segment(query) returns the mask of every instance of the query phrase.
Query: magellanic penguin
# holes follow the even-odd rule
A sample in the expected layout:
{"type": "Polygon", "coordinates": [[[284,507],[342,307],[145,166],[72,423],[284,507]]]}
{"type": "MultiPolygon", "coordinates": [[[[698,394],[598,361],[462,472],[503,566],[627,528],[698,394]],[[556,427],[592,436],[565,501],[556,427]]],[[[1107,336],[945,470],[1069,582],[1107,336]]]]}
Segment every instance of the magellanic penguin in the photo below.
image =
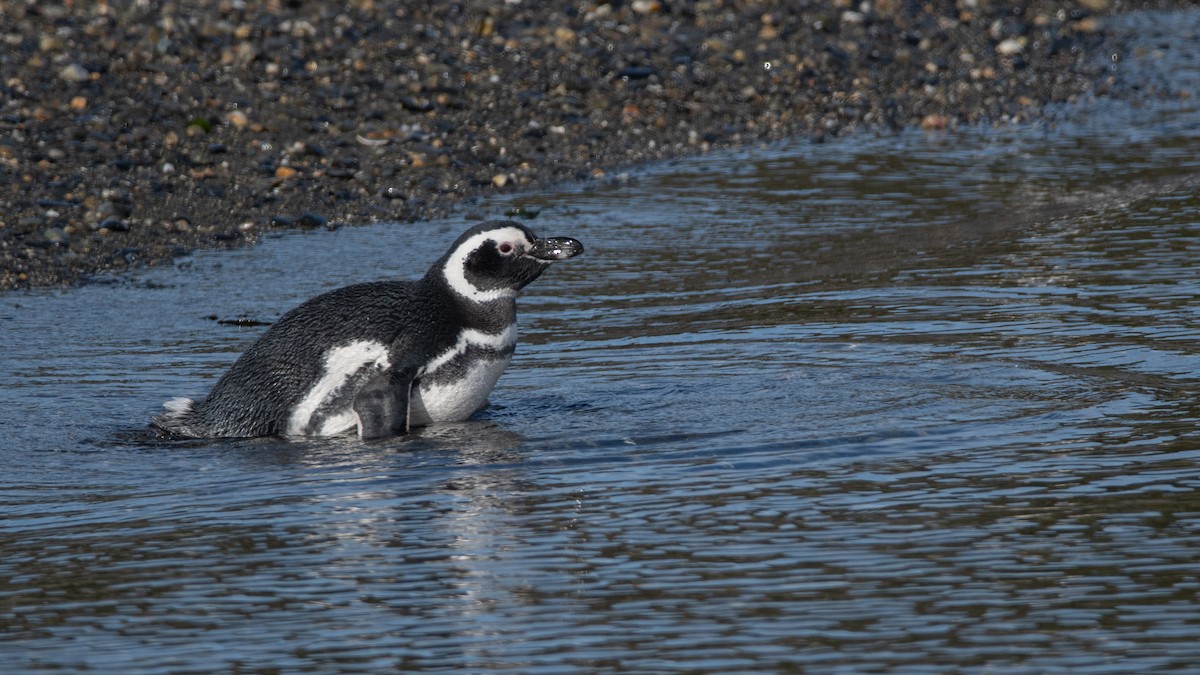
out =
{"type": "Polygon", "coordinates": [[[490,221],[471,228],[417,281],[384,281],[347,286],[315,297],[290,311],[264,333],[221,378],[204,400],[174,399],[165,404],[167,412],[155,418],[152,426],[174,437],[332,436],[355,431],[365,440],[405,433],[412,427],[436,422],[464,420],[486,405],[487,397],[510,360],[516,343],[516,294],[554,262],[580,255],[584,247],[572,238],[538,238],[526,227],[514,221],[490,221]]]}

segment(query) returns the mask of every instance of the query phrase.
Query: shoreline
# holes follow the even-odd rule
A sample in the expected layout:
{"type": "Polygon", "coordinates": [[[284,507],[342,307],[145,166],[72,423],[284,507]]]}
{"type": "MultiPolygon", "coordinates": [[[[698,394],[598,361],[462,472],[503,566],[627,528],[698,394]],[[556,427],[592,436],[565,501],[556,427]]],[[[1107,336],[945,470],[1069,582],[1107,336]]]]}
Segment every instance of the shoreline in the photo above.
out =
{"type": "Polygon", "coordinates": [[[1038,119],[1046,105],[1104,92],[1103,49],[1119,49],[1104,27],[1109,0],[956,3],[933,9],[895,0],[854,5],[844,0],[822,0],[800,9],[785,3],[666,2],[505,4],[466,9],[472,3],[408,9],[402,2],[363,0],[332,8],[306,1],[269,1],[253,11],[232,0],[160,3],[156,8],[83,3],[61,8],[0,0],[5,50],[0,63],[0,290],[76,285],[97,273],[165,262],[196,250],[251,245],[265,232],[296,228],[329,228],[381,221],[411,222],[444,216],[467,199],[583,180],[658,161],[791,138],[830,139],[855,129],[951,129],[962,124],[1013,123],[1038,119]]]}

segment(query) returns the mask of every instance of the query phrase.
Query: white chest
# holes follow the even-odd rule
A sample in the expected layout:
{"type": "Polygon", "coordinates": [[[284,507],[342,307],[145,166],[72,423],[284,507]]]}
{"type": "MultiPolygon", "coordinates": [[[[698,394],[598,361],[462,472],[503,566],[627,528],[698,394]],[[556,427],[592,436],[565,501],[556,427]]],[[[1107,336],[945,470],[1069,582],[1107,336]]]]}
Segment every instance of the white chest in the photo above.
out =
{"type": "Polygon", "coordinates": [[[465,420],[486,405],[487,398],[501,375],[511,360],[510,355],[488,359],[482,359],[475,362],[469,367],[461,378],[445,384],[423,382],[412,391],[410,405],[410,423],[416,426],[433,422],[449,422],[465,420]]]}
{"type": "Polygon", "coordinates": [[[420,376],[420,385],[412,391],[410,404],[410,423],[415,425],[464,420],[485,406],[488,395],[511,360],[511,355],[516,339],[516,324],[498,333],[488,333],[473,329],[464,329],[459,335],[456,343],[429,362],[420,376]]]}

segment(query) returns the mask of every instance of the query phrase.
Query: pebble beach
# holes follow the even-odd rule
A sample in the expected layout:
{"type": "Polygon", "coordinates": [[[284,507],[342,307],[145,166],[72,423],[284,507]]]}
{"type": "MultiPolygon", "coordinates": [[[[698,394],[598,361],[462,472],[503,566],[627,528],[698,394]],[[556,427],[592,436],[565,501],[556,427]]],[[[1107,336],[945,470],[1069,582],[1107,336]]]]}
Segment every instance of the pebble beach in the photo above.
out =
{"type": "Polygon", "coordinates": [[[1105,29],[1109,0],[915,2],[892,0],[566,2],[562,1],[454,2],[243,0],[46,2],[0,1],[0,290],[80,284],[101,273],[166,262],[198,249],[248,245],[269,231],[296,228],[333,228],[380,221],[412,223],[445,215],[468,199],[571,181],[601,181],[638,164],[797,137],[821,143],[864,128],[888,131],[918,127],[941,134],[967,124],[1019,124],[1040,118],[1047,105],[1105,93],[1112,83],[1104,58],[1122,47],[1105,29]]]}

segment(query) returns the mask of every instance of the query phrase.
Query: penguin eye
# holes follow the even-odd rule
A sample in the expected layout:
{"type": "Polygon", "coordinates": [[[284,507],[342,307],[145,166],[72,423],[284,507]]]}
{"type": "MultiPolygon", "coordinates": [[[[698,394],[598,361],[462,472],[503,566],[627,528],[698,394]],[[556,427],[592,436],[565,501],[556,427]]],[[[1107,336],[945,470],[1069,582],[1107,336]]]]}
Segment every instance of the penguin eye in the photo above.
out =
{"type": "Polygon", "coordinates": [[[510,255],[515,251],[515,247],[512,243],[508,242],[503,242],[498,245],[498,250],[501,254],[506,256],[510,255]]]}

